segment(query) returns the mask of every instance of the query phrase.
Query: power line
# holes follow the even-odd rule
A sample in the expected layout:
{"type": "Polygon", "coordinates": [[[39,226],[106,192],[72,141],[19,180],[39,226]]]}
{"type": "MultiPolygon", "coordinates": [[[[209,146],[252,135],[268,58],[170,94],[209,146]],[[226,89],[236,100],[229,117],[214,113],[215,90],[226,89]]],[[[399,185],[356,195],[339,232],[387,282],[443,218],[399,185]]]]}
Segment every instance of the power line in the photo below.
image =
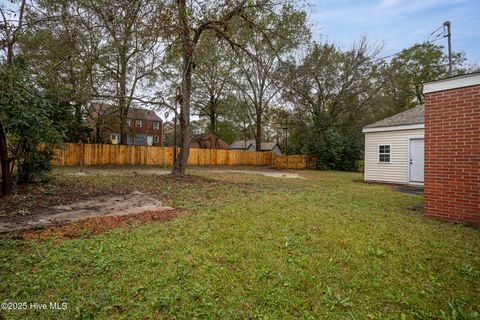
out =
{"type": "MultiPolygon", "coordinates": [[[[445,25],[443,25],[431,32],[429,36],[426,41],[421,44],[417,44],[413,46],[415,47],[421,47],[435,42],[446,36],[446,32],[445,25]],[[443,28],[442,32],[437,34],[434,38],[430,40],[430,39],[438,30],[442,29],[443,28]]],[[[389,58],[393,57],[403,52],[406,49],[402,49],[402,50],[397,52],[371,61],[371,62],[375,62],[389,58]]]]}

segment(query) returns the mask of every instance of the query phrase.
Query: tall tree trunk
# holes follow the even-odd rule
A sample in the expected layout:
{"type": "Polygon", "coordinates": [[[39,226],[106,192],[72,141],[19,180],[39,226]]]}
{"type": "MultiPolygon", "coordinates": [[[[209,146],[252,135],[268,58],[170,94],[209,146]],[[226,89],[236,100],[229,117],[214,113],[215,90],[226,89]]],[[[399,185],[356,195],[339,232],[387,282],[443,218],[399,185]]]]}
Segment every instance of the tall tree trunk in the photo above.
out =
{"type": "Polygon", "coordinates": [[[172,174],[180,175],[184,175],[187,164],[189,153],[189,149],[192,137],[190,125],[190,101],[191,95],[193,52],[194,54],[195,45],[191,39],[188,25],[187,16],[186,0],[177,0],[178,11],[178,15],[180,23],[180,36],[182,43],[183,54],[182,79],[180,89],[181,102],[180,105],[180,116],[181,142],[180,151],[172,170],[172,174]]]}
{"type": "Polygon", "coordinates": [[[75,111],[75,121],[74,128],[75,132],[71,133],[70,139],[71,138],[72,139],[73,138],[72,142],[78,142],[82,139],[83,133],[82,126],[83,128],[83,123],[81,105],[77,103],[76,102],[74,107],[75,111]]]}
{"type": "Polygon", "coordinates": [[[95,131],[96,143],[98,144],[103,143],[103,138],[102,140],[101,133],[100,124],[97,123],[95,126],[95,131]]]}
{"type": "Polygon", "coordinates": [[[257,107],[256,116],[256,133],[255,137],[256,143],[256,151],[261,151],[262,133],[262,113],[257,107]]]}
{"type": "Polygon", "coordinates": [[[9,66],[11,66],[13,63],[13,43],[7,43],[7,60],[6,64],[9,66]]]}
{"type": "Polygon", "coordinates": [[[120,124],[119,123],[120,139],[120,144],[126,145],[128,140],[127,133],[126,122],[128,114],[128,109],[126,96],[127,92],[126,85],[127,87],[127,71],[126,50],[124,53],[123,50],[120,54],[120,58],[119,91],[118,107],[120,124]]]}
{"type": "Polygon", "coordinates": [[[181,98],[180,111],[181,144],[179,154],[174,165],[172,173],[181,175],[185,174],[189,153],[189,149],[192,138],[190,123],[190,104],[191,94],[192,72],[192,68],[190,58],[187,58],[184,62],[183,70],[184,69],[180,91],[181,98]]]}
{"type": "Polygon", "coordinates": [[[216,133],[216,124],[217,120],[216,105],[215,98],[211,97],[210,100],[210,111],[209,115],[210,121],[210,132],[216,133]]]}
{"type": "Polygon", "coordinates": [[[6,136],[4,130],[3,125],[0,120],[0,161],[2,177],[2,195],[7,195],[11,193],[11,176],[9,168],[8,150],[7,149],[6,136]]]}

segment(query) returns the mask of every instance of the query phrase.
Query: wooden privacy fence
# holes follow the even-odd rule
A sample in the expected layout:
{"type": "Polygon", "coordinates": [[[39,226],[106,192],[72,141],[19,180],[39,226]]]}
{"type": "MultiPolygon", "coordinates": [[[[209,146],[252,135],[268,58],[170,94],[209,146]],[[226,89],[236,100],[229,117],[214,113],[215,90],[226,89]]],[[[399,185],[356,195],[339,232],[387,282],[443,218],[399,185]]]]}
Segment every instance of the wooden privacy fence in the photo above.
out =
{"type": "Polygon", "coordinates": [[[296,155],[284,156],[280,155],[275,157],[273,162],[273,166],[278,169],[301,169],[306,168],[306,157],[305,157],[301,155],[296,155]]]}
{"type": "MultiPolygon", "coordinates": [[[[101,144],[84,144],[66,143],[63,148],[54,150],[54,157],[52,164],[58,166],[99,165],[148,165],[173,166],[173,155],[174,149],[170,147],[121,145],[101,144]]],[[[197,149],[191,148],[187,164],[194,165],[242,165],[265,166],[271,165],[273,154],[269,152],[256,152],[232,150],[210,149],[197,149]]]]}
{"type": "MultiPolygon", "coordinates": [[[[174,149],[170,147],[144,146],[101,144],[84,144],[66,143],[63,148],[54,150],[54,158],[51,163],[56,166],[101,165],[148,165],[173,166],[173,155],[174,149]]],[[[237,166],[245,165],[252,166],[269,166],[281,169],[304,169],[308,168],[308,156],[302,155],[278,156],[270,152],[258,152],[235,150],[207,149],[201,149],[191,148],[188,160],[188,165],[237,166]]]]}

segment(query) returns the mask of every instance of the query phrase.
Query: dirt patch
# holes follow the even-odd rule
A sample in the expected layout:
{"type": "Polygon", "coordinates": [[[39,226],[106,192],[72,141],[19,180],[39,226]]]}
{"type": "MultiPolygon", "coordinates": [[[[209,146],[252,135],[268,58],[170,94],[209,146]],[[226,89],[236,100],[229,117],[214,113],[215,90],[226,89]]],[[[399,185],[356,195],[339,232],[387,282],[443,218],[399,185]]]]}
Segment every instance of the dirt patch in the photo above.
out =
{"type": "Polygon", "coordinates": [[[295,173],[290,173],[278,171],[259,171],[239,170],[212,170],[208,172],[227,173],[231,173],[252,174],[260,174],[269,177],[282,178],[307,179],[295,173]]]}
{"type": "Polygon", "coordinates": [[[129,166],[121,167],[108,167],[101,168],[103,167],[93,167],[85,169],[75,172],[76,171],[69,172],[69,175],[80,177],[97,176],[108,176],[112,175],[127,176],[132,176],[144,174],[167,175],[171,173],[171,170],[163,168],[159,168],[153,167],[154,168],[140,167],[142,168],[134,167],[127,167],[129,166]]]}
{"type": "MultiPolygon", "coordinates": [[[[266,167],[230,167],[222,166],[218,167],[204,166],[197,166],[193,167],[189,167],[187,171],[189,174],[197,172],[202,173],[231,173],[254,174],[259,174],[270,177],[281,178],[291,178],[306,179],[298,174],[274,169],[266,167]]],[[[70,172],[70,175],[81,177],[88,176],[95,176],[116,175],[129,176],[143,174],[166,175],[171,173],[171,169],[159,168],[149,168],[143,167],[139,168],[133,167],[134,168],[124,167],[107,167],[103,168],[99,167],[91,167],[93,168],[88,168],[81,172],[70,172]]]]}
{"type": "Polygon", "coordinates": [[[33,216],[51,213],[50,207],[67,203],[71,203],[88,199],[103,197],[123,195],[132,191],[120,185],[100,188],[96,186],[94,182],[83,179],[53,179],[53,181],[42,184],[20,185],[12,195],[2,197],[0,201],[0,222],[7,220],[9,221],[16,220],[25,216],[33,216]]]}
{"type": "Polygon", "coordinates": [[[0,219],[0,233],[36,228],[41,228],[60,223],[80,220],[97,217],[112,217],[138,214],[147,211],[157,211],[159,212],[173,210],[173,208],[165,206],[158,200],[138,191],[135,191],[130,194],[110,197],[101,197],[73,203],[68,205],[52,206],[48,214],[29,216],[21,216],[14,219],[0,219]]]}
{"type": "Polygon", "coordinates": [[[40,230],[28,230],[20,232],[16,232],[13,237],[28,240],[45,240],[53,237],[61,239],[76,238],[88,235],[97,235],[120,226],[130,226],[134,223],[145,223],[153,221],[167,221],[175,219],[181,213],[177,210],[169,210],[165,211],[147,211],[137,214],[125,216],[120,216],[100,217],[90,218],[80,221],[75,222],[59,223],[40,230]]]}

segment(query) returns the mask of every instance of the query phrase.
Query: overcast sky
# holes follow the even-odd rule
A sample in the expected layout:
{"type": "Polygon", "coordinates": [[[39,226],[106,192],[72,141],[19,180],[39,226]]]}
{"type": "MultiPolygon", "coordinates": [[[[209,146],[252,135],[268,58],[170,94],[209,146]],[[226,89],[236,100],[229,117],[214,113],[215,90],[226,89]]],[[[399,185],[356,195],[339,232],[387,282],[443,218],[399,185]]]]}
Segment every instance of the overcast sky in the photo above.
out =
{"type": "MultiPolygon", "coordinates": [[[[431,32],[438,28],[448,19],[452,24],[452,46],[454,51],[465,51],[469,63],[480,62],[480,0],[310,0],[309,18],[316,40],[324,40],[333,41],[345,48],[350,46],[356,40],[365,35],[370,41],[383,44],[383,55],[393,54],[416,43],[421,43],[427,40],[431,32]]],[[[435,43],[447,46],[447,39],[441,39],[435,43]]]]}

